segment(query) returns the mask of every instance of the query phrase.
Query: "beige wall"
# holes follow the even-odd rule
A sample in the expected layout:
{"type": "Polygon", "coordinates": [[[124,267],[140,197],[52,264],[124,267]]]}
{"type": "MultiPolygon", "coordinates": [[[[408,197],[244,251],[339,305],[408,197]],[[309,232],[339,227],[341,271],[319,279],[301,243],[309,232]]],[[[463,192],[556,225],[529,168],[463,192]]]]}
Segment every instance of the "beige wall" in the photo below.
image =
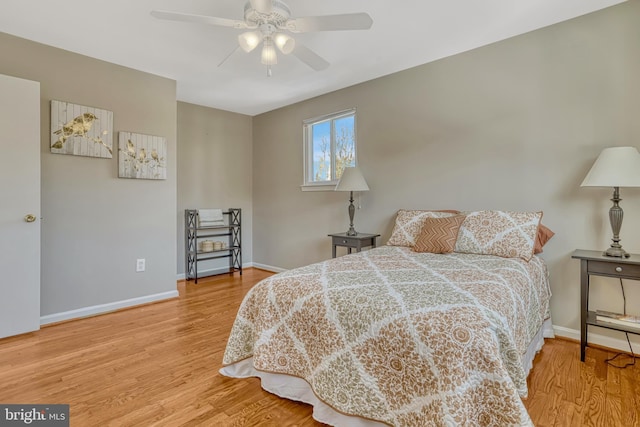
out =
{"type": "Polygon", "coordinates": [[[41,315],[50,315],[176,291],[176,103],[176,86],[174,81],[0,33],[0,73],[41,82],[41,138],[42,228],[41,315]],[[167,137],[168,147],[167,180],[160,181],[119,179],[116,152],[113,159],[103,159],[53,154],[49,151],[50,103],[52,99],[107,109],[114,112],[114,148],[117,147],[117,132],[121,130],[167,137]],[[135,273],[136,258],[146,258],[146,273],[135,273]]]}
{"type": "MultiPolygon", "coordinates": [[[[186,103],[178,102],[178,195],[177,199],[178,215],[178,252],[177,269],[180,274],[184,274],[184,210],[203,208],[242,208],[242,228],[243,264],[251,263],[252,229],[252,117],[186,103]]],[[[198,270],[215,270],[228,267],[228,259],[199,263],[198,270]]]]}
{"type": "MultiPolygon", "coordinates": [[[[287,269],[330,257],[329,232],[347,231],[347,193],[302,192],[302,120],[356,106],[359,163],[371,189],[361,197],[362,209],[356,211],[356,229],[363,232],[379,232],[384,243],[390,235],[395,212],[400,208],[544,210],[543,222],[557,233],[543,251],[551,272],[554,323],[570,336],[579,326],[579,262],[569,258],[574,248],[605,249],[611,236],[607,214],[612,190],[580,187],[581,181],[604,146],[640,144],[640,1],[630,2],[514,38],[254,117],[254,262],[287,269]]],[[[640,254],[640,189],[621,189],[626,216],[622,232],[624,248],[640,254]]],[[[620,286],[613,281],[595,280],[591,302],[604,308],[621,310],[620,286]]],[[[640,287],[627,285],[629,301],[640,302],[640,287]]]]}
{"type": "MultiPolygon", "coordinates": [[[[395,74],[252,118],[175,101],[175,82],[0,33],[0,57],[13,59],[0,62],[0,73],[42,82],[42,315],[173,291],[177,272],[183,273],[182,213],[186,207],[242,207],[244,261],[287,269],[330,257],[329,233],[348,229],[346,193],[302,192],[302,120],[355,106],[358,111],[359,162],[372,190],[361,197],[362,208],[355,213],[357,230],[382,233],[382,243],[388,239],[397,208],[434,208],[544,210],[544,223],[558,232],[543,253],[552,274],[554,324],[569,331],[578,329],[578,262],[569,258],[574,248],[599,249],[608,247],[610,236],[607,214],[611,190],[578,187],[601,148],[614,145],[640,145],[640,26],[640,1],[630,2],[486,47],[395,74]],[[117,161],[50,154],[49,145],[49,103],[51,98],[113,110],[115,129],[166,136],[169,144],[168,180],[154,181],[117,179],[117,161]],[[147,273],[135,273],[135,258],[147,259],[147,273]]],[[[640,253],[640,189],[622,189],[623,206],[627,214],[622,231],[624,248],[640,253]]],[[[619,309],[621,303],[616,283],[596,279],[592,299],[602,309],[619,309]]],[[[639,301],[640,289],[628,286],[629,301],[639,301]]]]}

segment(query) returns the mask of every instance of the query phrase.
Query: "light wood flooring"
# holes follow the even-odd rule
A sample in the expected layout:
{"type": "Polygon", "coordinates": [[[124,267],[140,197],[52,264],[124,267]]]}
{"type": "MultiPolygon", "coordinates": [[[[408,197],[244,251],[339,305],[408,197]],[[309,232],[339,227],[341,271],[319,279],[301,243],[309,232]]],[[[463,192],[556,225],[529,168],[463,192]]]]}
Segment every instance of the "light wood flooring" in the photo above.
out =
{"type": "MultiPolygon", "coordinates": [[[[271,273],[255,269],[245,269],[243,277],[225,275],[199,280],[199,285],[180,283],[178,299],[46,327],[37,332],[0,340],[0,403],[67,403],[71,405],[71,426],[275,426],[323,426],[311,418],[311,406],[279,398],[261,390],[258,379],[229,379],[218,374],[225,345],[235,314],[244,295],[253,285],[271,273]]],[[[600,426],[623,427],[640,426],[640,364],[623,370],[608,367],[603,361],[613,353],[589,347],[585,364],[579,361],[579,345],[574,342],[550,339],[536,359],[529,380],[530,395],[525,404],[536,426],[600,426]]]]}

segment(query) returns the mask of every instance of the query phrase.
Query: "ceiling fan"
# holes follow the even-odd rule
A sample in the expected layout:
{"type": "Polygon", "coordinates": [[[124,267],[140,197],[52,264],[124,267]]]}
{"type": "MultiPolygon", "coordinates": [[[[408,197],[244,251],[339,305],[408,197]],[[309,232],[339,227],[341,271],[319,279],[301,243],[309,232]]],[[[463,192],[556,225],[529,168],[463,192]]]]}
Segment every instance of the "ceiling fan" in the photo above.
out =
{"type": "Polygon", "coordinates": [[[244,7],[244,20],[238,20],[209,16],[162,10],[154,10],[150,13],[155,18],[228,27],[249,31],[244,32],[238,36],[238,47],[223,59],[219,66],[223,64],[239,47],[246,52],[251,52],[262,42],[261,62],[267,66],[267,75],[272,76],[271,66],[277,64],[276,46],[284,55],[292,54],[313,69],[319,71],[327,68],[329,63],[310,49],[296,42],[288,33],[297,33],[327,31],[356,30],[365,30],[370,28],[373,22],[371,17],[366,13],[358,13],[292,18],[288,6],[280,0],[249,0],[244,7]]]}

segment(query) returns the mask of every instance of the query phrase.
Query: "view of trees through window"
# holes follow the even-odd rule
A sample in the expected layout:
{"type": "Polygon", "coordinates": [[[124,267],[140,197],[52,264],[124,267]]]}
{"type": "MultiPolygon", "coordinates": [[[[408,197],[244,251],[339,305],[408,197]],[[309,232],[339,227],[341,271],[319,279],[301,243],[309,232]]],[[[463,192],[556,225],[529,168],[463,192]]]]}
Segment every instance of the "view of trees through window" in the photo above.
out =
{"type": "Polygon", "coordinates": [[[311,175],[311,182],[336,181],[340,178],[345,167],[355,166],[356,157],[355,144],[355,112],[348,115],[315,123],[311,125],[311,144],[312,156],[311,175]]]}

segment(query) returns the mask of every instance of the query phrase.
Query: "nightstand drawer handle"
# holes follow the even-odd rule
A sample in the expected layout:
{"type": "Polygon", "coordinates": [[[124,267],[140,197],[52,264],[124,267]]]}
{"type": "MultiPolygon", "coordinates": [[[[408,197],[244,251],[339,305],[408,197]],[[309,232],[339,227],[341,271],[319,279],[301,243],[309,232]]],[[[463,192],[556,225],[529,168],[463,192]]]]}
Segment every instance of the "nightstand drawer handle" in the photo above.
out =
{"type": "Polygon", "coordinates": [[[623,270],[623,268],[619,266],[615,268],[615,271],[618,272],[622,272],[623,270]]]}
{"type": "Polygon", "coordinates": [[[348,240],[343,240],[342,243],[344,244],[348,243],[348,240]]]}

